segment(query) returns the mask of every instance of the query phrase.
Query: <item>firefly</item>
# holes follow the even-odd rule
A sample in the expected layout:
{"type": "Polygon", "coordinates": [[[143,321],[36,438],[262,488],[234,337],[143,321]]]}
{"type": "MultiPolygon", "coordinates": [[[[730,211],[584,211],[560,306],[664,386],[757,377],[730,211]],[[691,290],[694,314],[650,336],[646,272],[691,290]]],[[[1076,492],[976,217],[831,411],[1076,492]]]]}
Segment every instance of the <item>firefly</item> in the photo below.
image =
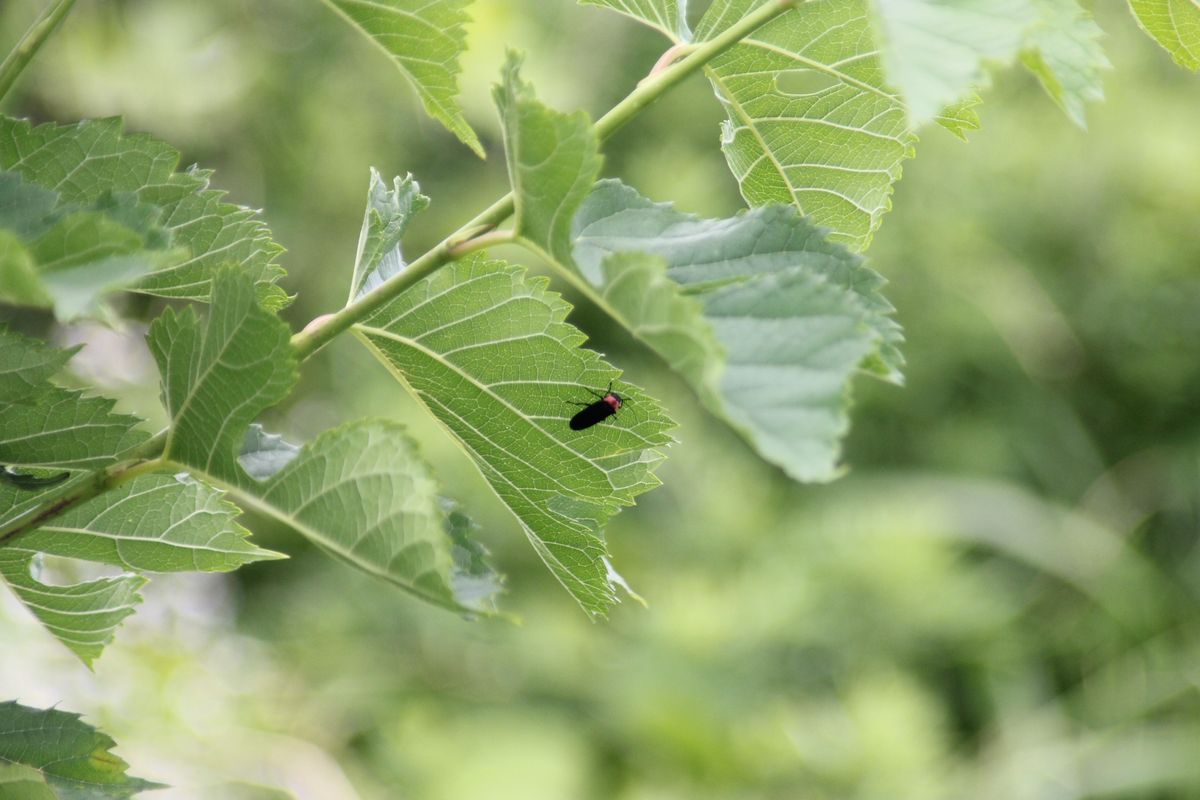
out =
{"type": "Polygon", "coordinates": [[[620,410],[624,402],[620,396],[612,391],[612,385],[610,381],[609,387],[603,395],[597,392],[591,393],[599,399],[592,403],[573,403],[584,407],[569,420],[569,427],[573,430],[583,430],[589,428],[614,415],[620,410]]]}

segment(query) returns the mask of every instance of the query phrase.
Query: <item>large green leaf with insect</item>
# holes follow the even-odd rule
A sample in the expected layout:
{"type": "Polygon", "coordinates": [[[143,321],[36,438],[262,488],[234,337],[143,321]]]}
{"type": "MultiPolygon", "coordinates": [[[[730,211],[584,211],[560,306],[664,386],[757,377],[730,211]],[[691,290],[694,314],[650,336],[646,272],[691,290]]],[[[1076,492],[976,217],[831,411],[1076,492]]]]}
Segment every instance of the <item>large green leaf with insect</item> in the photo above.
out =
{"type": "MultiPolygon", "coordinates": [[[[213,276],[223,265],[235,264],[253,280],[260,303],[275,309],[289,302],[286,293],[275,284],[284,272],[274,261],[283,249],[271,240],[269,232],[251,210],[223,202],[223,193],[209,188],[210,172],[194,168],[178,173],[179,153],[165,143],[143,134],[122,134],[120,120],[93,120],[70,125],[45,124],[34,127],[27,122],[0,116],[0,171],[18,174],[25,183],[54,194],[52,213],[61,214],[91,209],[105,211],[107,230],[87,232],[110,250],[121,250],[113,240],[121,232],[111,226],[115,222],[145,238],[143,253],[164,250],[166,243],[183,252],[160,256],[139,275],[130,264],[110,264],[97,275],[88,275],[94,293],[122,287],[165,297],[209,300],[213,276]]],[[[80,291],[75,282],[59,279],[47,291],[66,293],[80,291]]],[[[63,253],[73,252],[68,240],[56,246],[63,253]]],[[[123,248],[135,246],[126,233],[123,248]]],[[[0,241],[6,252],[12,249],[11,238],[7,245],[0,241]]]]}
{"type": "Polygon", "coordinates": [[[435,603],[461,610],[484,610],[490,596],[461,599],[454,588],[464,570],[454,559],[456,543],[448,513],[442,507],[435,484],[411,441],[393,425],[363,422],[330,432],[298,450],[250,423],[257,415],[286,396],[295,381],[296,368],[285,323],[258,305],[250,281],[233,269],[217,274],[211,310],[203,322],[191,308],[180,314],[169,308],[151,327],[148,340],[163,379],[163,394],[171,420],[163,457],[191,468],[198,479],[216,481],[229,488],[242,505],[288,525],[340,559],[435,603]]]}
{"type": "Polygon", "coordinates": [[[727,220],[700,220],[646,200],[612,180],[592,185],[599,167],[596,137],[585,115],[556,112],[540,103],[517,75],[511,59],[497,98],[506,132],[506,148],[516,207],[515,233],[528,245],[584,278],[599,294],[597,301],[687,378],[707,404],[745,434],[760,452],[799,480],[826,480],[836,475],[840,439],[847,429],[848,383],[860,367],[893,380],[899,379],[899,328],[890,317],[891,307],[878,292],[883,280],[845,248],[830,241],[790,206],[772,206],[727,220]],[[551,225],[531,223],[547,219],[557,224],[569,216],[574,245],[563,245],[551,225]]]}
{"type": "Polygon", "coordinates": [[[4,401],[3,425],[0,429],[0,464],[25,468],[95,469],[114,463],[147,438],[136,417],[112,412],[113,401],[56,386],[47,380],[70,359],[71,352],[55,350],[27,337],[0,328],[0,401],[4,401]]]}
{"type": "Polygon", "coordinates": [[[571,307],[547,288],[545,279],[526,277],[525,270],[474,254],[423,279],[356,328],[357,334],[460,442],[500,498],[514,512],[541,558],[587,612],[602,616],[617,598],[613,586],[618,579],[609,563],[602,530],[611,515],[659,482],[653,473],[671,439],[667,431],[674,425],[655,400],[628,384],[618,383],[612,388],[628,402],[618,417],[583,431],[573,431],[567,424],[580,402],[593,403],[593,392],[606,387],[621,374],[593,352],[580,347],[585,336],[563,320],[571,307]]]}
{"type": "Polygon", "coordinates": [[[112,739],[81,720],[79,715],[55,709],[37,709],[10,702],[0,703],[0,797],[13,800],[42,800],[48,798],[63,800],[124,800],[144,791],[163,787],[127,774],[128,765],[110,751],[116,744],[112,739]]]}
{"type": "Polygon", "coordinates": [[[327,4],[363,33],[387,54],[415,88],[427,112],[483,158],[484,152],[476,134],[466,120],[457,104],[459,59],[465,49],[468,0],[326,0],[327,4]]]}
{"type": "Polygon", "coordinates": [[[580,4],[606,7],[639,20],[656,29],[676,42],[681,43],[689,41],[691,37],[687,16],[687,0],[579,0],[580,4]]]}
{"type": "Polygon", "coordinates": [[[859,370],[899,382],[901,329],[891,318],[891,306],[880,292],[884,279],[864,265],[862,258],[825,239],[822,232],[787,206],[761,207],[728,219],[704,220],[649,201],[615,180],[600,182],[576,216],[575,261],[583,277],[599,291],[610,310],[692,384],[707,405],[741,431],[762,455],[801,481],[827,480],[837,476],[840,440],[848,428],[849,382],[859,370]],[[664,309],[674,310],[668,319],[661,319],[664,309]]]}
{"type": "Polygon", "coordinates": [[[1200,70],[1200,5],[1194,0],[1129,0],[1129,5],[1140,26],[1169,53],[1177,64],[1193,71],[1200,70]]]}

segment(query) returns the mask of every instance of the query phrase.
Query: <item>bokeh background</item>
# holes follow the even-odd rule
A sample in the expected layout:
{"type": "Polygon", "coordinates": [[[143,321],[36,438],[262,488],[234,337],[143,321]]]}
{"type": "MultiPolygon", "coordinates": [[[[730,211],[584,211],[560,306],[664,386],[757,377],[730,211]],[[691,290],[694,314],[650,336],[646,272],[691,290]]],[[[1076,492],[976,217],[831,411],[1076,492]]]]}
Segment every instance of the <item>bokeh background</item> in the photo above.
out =
{"type": "MultiPolygon", "coordinates": [[[[1062,800],[1088,797],[1170,799],[1200,797],[1200,78],[1175,67],[1116,1],[1096,4],[1114,68],[1086,133],[1073,127],[1028,76],[1009,70],[986,94],[982,128],[966,146],[938,129],[925,131],[870,253],[907,332],[908,385],[902,389],[859,379],[845,477],[830,486],[795,486],[707,413],[660,361],[580,299],[573,319],[628,376],[662,398],[682,425],[658,489],[615,520],[608,533],[617,564],[650,605],[622,604],[607,623],[591,624],[536,559],[519,529],[447,436],[352,342],[339,341],[304,366],[302,386],[267,422],[297,441],[364,414],[392,417],[410,426],[450,493],[465,502],[510,584],[504,603],[523,623],[470,622],[423,606],[316,553],[295,536],[250,518],[261,543],[293,556],[224,576],[164,578],[148,586],[147,601],[90,674],[5,595],[0,601],[0,697],[79,711],[113,735],[137,774],[175,784],[162,800],[293,796],[307,799],[736,800],[1062,800]]],[[[489,92],[508,45],[528,52],[526,75],[551,105],[599,114],[635,85],[664,47],[654,34],[610,13],[564,0],[475,0],[462,99],[492,156],[481,163],[420,111],[413,93],[388,61],[316,0],[81,0],[59,36],[46,47],[2,110],[41,121],[115,115],[172,143],[239,202],[260,208],[286,254],[293,326],[343,304],[371,165],[388,175],[413,171],[434,205],[413,227],[406,248],[416,254],[503,192],[505,175],[489,92]]],[[[694,77],[610,141],[605,168],[650,196],[705,215],[733,214],[742,204],[717,147],[720,112],[705,81],[694,77]]],[[[129,330],[44,330],[63,342],[88,341],[75,371],[150,419],[162,419],[140,325],[157,307],[131,299],[129,330]]],[[[9,46],[42,1],[6,0],[0,7],[0,44],[9,46]]]]}

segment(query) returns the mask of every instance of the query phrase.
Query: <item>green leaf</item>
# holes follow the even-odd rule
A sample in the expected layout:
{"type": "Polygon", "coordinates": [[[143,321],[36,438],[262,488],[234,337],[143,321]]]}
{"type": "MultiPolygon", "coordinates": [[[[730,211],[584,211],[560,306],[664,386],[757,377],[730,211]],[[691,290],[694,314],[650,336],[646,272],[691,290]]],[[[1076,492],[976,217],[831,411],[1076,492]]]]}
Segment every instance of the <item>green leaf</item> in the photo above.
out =
{"type": "Polygon", "coordinates": [[[51,216],[58,202],[58,193],[24,181],[19,174],[12,172],[0,172],[0,229],[7,229],[20,238],[32,238],[43,232],[52,222],[51,216]]]}
{"type": "Polygon", "coordinates": [[[211,308],[203,325],[192,307],[180,312],[168,308],[151,326],[146,339],[162,375],[164,403],[171,421],[163,457],[236,485],[243,475],[236,464],[248,426],[258,414],[286,397],[298,377],[287,325],[276,315],[258,306],[250,280],[238,269],[226,269],[215,274],[211,308]]]}
{"type": "Polygon", "coordinates": [[[172,420],[163,456],[232,487],[241,503],[288,525],[343,560],[439,605],[459,610],[486,610],[487,597],[460,600],[454,593],[453,546],[429,470],[417,456],[411,441],[393,426],[382,423],[362,423],[325,434],[300,450],[250,424],[259,413],[284,398],[296,380],[296,366],[286,324],[258,306],[246,277],[228,269],[216,275],[211,311],[203,324],[191,308],[180,314],[169,309],[151,325],[148,340],[163,377],[164,399],[172,420]]]}
{"type": "Polygon", "coordinates": [[[394,177],[393,188],[389,190],[377,171],[372,167],[366,210],[360,234],[349,298],[349,302],[372,291],[388,279],[402,272],[406,265],[401,250],[401,240],[413,216],[428,207],[429,199],[420,193],[419,186],[409,174],[404,178],[394,177]]]}
{"type": "Polygon", "coordinates": [[[176,262],[184,256],[181,251],[168,249],[170,235],[157,224],[159,209],[141,204],[131,195],[104,195],[88,206],[59,206],[58,193],[23,181],[18,173],[4,172],[0,174],[0,273],[6,278],[0,285],[0,298],[19,304],[54,308],[56,316],[64,322],[86,314],[103,318],[110,314],[101,299],[110,292],[129,287],[149,272],[176,262]]]}
{"type": "Polygon", "coordinates": [[[131,450],[146,440],[148,435],[135,427],[141,421],[136,418],[111,412],[114,401],[99,397],[88,397],[79,392],[54,388],[5,408],[5,424],[0,433],[0,463],[25,468],[96,469],[110,465],[128,456],[131,450]]]}
{"type": "Polygon", "coordinates": [[[465,119],[455,100],[458,90],[459,59],[466,46],[465,24],[470,20],[465,10],[471,0],[326,0],[327,4],[337,11],[390,56],[395,64],[415,88],[427,112],[482,158],[485,154],[476,134],[465,119]]]}
{"type": "Polygon", "coordinates": [[[588,115],[581,111],[568,115],[554,111],[537,101],[531,86],[519,78],[520,56],[510,51],[504,71],[502,84],[495,87],[493,94],[502,120],[508,169],[514,196],[514,233],[532,246],[560,263],[570,263],[572,218],[594,183],[602,162],[598,149],[598,139],[588,115]]]}
{"type": "Polygon", "coordinates": [[[33,256],[22,241],[12,231],[0,229],[0,302],[43,308],[50,308],[53,304],[53,298],[42,282],[33,256]]]}
{"type": "Polygon", "coordinates": [[[594,401],[591,392],[607,387],[620,374],[593,352],[579,348],[586,337],[564,321],[570,306],[546,289],[545,279],[527,279],[523,269],[474,255],[427,276],[355,329],[357,333],[464,446],[496,493],[517,516],[536,550],[559,580],[589,613],[601,616],[616,599],[601,531],[608,518],[659,482],[652,472],[663,456],[673,424],[655,401],[628,384],[613,385],[628,404],[617,418],[583,431],[572,431],[567,424],[578,403],[594,401]]]}
{"type": "Polygon", "coordinates": [[[148,475],[139,477],[70,510],[37,529],[20,536],[20,547],[55,555],[102,563],[142,572],[231,571],[247,563],[284,556],[255,547],[247,538],[249,532],[235,522],[240,510],[222,498],[221,492],[186,476],[148,475]]]}
{"type": "Polygon", "coordinates": [[[299,447],[287,442],[279,435],[266,433],[260,424],[251,424],[247,430],[238,460],[239,464],[248,475],[256,480],[266,480],[278,472],[295,458],[299,451],[299,447]]]}
{"type": "Polygon", "coordinates": [[[61,321],[69,321],[85,315],[105,317],[101,299],[111,292],[132,287],[147,274],[180,259],[177,252],[146,249],[144,237],[104,215],[94,212],[75,212],[64,217],[30,246],[30,253],[37,267],[44,291],[52,298],[56,317],[61,321]]]}
{"type": "Polygon", "coordinates": [[[89,666],[112,640],[116,629],[142,600],[137,590],[147,582],[142,576],[130,575],[100,579],[67,586],[48,585],[38,580],[38,553],[12,545],[0,548],[0,574],[17,596],[49,631],[89,666]]]}
{"type": "Polygon", "coordinates": [[[74,351],[56,353],[43,344],[0,328],[0,399],[8,398],[0,431],[0,464],[29,468],[95,469],[115,463],[148,437],[136,427],[141,421],[131,416],[111,413],[115,401],[53,386],[47,380],[74,351]]]}
{"type": "Polygon", "coordinates": [[[89,481],[96,478],[95,474],[83,472],[74,472],[64,482],[30,488],[23,488],[7,480],[0,480],[0,528],[7,528],[27,520],[27,518],[44,510],[43,505],[47,502],[60,495],[81,487],[89,481]]]}
{"type": "Polygon", "coordinates": [[[283,249],[272,241],[268,231],[251,210],[222,202],[223,193],[209,188],[210,172],[194,168],[175,173],[180,154],[166,144],[143,134],[122,135],[119,119],[86,121],[71,125],[46,124],[35,127],[22,120],[0,117],[0,169],[17,173],[27,182],[57,194],[58,208],[106,210],[116,215],[125,202],[125,223],[133,221],[123,197],[130,194],[143,217],[151,209],[173,245],[186,249],[186,257],[159,268],[136,283],[136,291],[168,297],[209,300],[213,274],[225,264],[236,264],[253,280],[261,304],[273,309],[287,304],[289,297],[275,284],[284,272],[274,261],[283,249]]]}
{"type": "Polygon", "coordinates": [[[503,589],[503,579],[492,568],[487,560],[488,552],[479,542],[477,538],[479,527],[468,515],[461,511],[453,500],[441,497],[440,504],[445,530],[452,543],[452,559],[454,566],[451,583],[458,602],[465,607],[481,609],[494,607],[494,597],[503,589]]]}
{"type": "Polygon", "coordinates": [[[1101,101],[1104,96],[1100,73],[1112,67],[1099,43],[1104,34],[1088,13],[1074,0],[1035,0],[1040,12],[1040,22],[1029,34],[1026,48],[1022,53],[1022,62],[1037,77],[1048,94],[1078,126],[1086,128],[1085,107],[1087,103],[1101,101]]]}
{"type": "MultiPolygon", "coordinates": [[[[889,206],[893,183],[900,178],[902,161],[913,154],[915,138],[909,129],[905,105],[885,84],[865,0],[807,3],[774,19],[710,63],[706,71],[728,115],[722,129],[722,148],[747,202],[753,205],[792,204],[830,232],[830,237],[857,250],[864,249],[889,206]]],[[[709,39],[742,17],[762,0],[716,0],[698,25],[697,39],[709,39]]]]}
{"type": "Polygon", "coordinates": [[[699,392],[706,395],[717,391],[726,354],[711,325],[704,317],[704,305],[696,296],[683,294],[683,286],[668,278],[666,260],[639,252],[625,252],[607,256],[599,265],[594,285],[600,292],[601,300],[633,334],[654,348],[673,369],[683,377],[699,392]]]}
{"type": "Polygon", "coordinates": [[[605,7],[639,20],[656,29],[677,43],[687,42],[692,38],[687,19],[687,0],[578,0],[583,5],[592,5],[605,7]]]}
{"type": "Polygon", "coordinates": [[[967,141],[967,133],[979,129],[981,125],[975,107],[981,104],[982,100],[976,93],[971,93],[961,101],[941,111],[935,118],[936,122],[962,141],[967,141]]]}
{"type": "Polygon", "coordinates": [[[857,371],[864,370],[899,383],[901,330],[891,318],[892,307],[880,293],[884,280],[855,255],[824,238],[822,232],[787,206],[767,206],[723,220],[704,220],[649,201],[617,181],[601,181],[577,214],[575,260],[584,278],[601,292],[604,300],[623,323],[658,352],[692,384],[707,405],[745,435],[757,450],[799,481],[827,480],[837,476],[840,439],[846,432],[849,382],[857,371]],[[649,258],[619,257],[619,253],[645,253],[649,258]]]}
{"type": "Polygon", "coordinates": [[[32,767],[15,764],[0,762],[0,796],[6,800],[57,800],[57,796],[46,783],[40,772],[32,767]]]}
{"type": "Polygon", "coordinates": [[[1178,65],[1193,71],[1200,70],[1200,4],[1195,0],[1129,0],[1129,6],[1143,30],[1167,50],[1178,65]]]}
{"type": "Polygon", "coordinates": [[[122,800],[143,791],[163,786],[130,776],[126,772],[128,765],[110,751],[116,744],[111,738],[83,722],[78,715],[54,709],[35,709],[12,702],[0,703],[0,797],[39,800],[46,796],[66,800],[122,800]],[[15,780],[34,785],[40,783],[54,789],[50,795],[29,793],[23,795],[9,794],[15,780]]]}
{"type": "MultiPolygon", "coordinates": [[[[444,509],[431,470],[417,454],[416,446],[399,425],[383,421],[360,421],[325,433],[302,448],[275,473],[260,483],[245,482],[239,495],[250,507],[291,527],[334,556],[434,604],[454,610],[476,612],[489,611],[500,582],[480,560],[456,564],[455,547],[475,547],[461,540],[470,524],[444,509]]],[[[274,452],[279,452],[278,439],[256,437],[274,452]]],[[[247,451],[242,458],[253,457],[255,451],[247,451]]]]}
{"type": "Polygon", "coordinates": [[[43,342],[8,331],[4,326],[0,326],[0,403],[12,403],[44,390],[50,377],[61,370],[78,349],[64,350],[54,348],[43,342]]]}
{"type": "Polygon", "coordinates": [[[871,0],[876,31],[887,82],[899,90],[908,108],[910,125],[914,128],[934,118],[941,110],[986,84],[985,62],[1008,62],[1016,56],[1024,43],[1026,32],[1037,23],[1037,11],[1033,0],[871,0]]]}

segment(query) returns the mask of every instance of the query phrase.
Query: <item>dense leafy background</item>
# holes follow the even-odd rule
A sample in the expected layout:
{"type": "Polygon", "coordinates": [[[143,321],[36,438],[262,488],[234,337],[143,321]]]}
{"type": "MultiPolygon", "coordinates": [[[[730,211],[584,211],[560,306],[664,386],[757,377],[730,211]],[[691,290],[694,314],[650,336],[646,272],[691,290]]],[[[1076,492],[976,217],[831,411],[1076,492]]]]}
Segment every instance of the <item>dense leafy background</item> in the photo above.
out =
{"type": "MultiPolygon", "coordinates": [[[[506,604],[526,617],[524,627],[461,622],[341,568],[259,517],[242,518],[264,546],[294,557],[221,576],[164,577],[141,589],[148,601],[90,675],[6,597],[2,604],[0,686],[27,705],[72,707],[119,741],[136,774],[233,798],[232,781],[304,788],[315,797],[724,798],[990,798],[1194,796],[1200,608],[1197,328],[1200,282],[1196,274],[1200,87],[1113,5],[1100,8],[1114,71],[1106,80],[1107,105],[1088,108],[1089,134],[1075,130],[1029,76],[1008,75],[986,96],[981,129],[965,147],[937,128],[926,131],[869,253],[907,330],[908,387],[862,381],[846,456],[854,470],[833,487],[797,488],[697,406],[690,390],[586,303],[572,320],[683,422],[680,442],[660,472],[666,484],[614,524],[608,543],[651,608],[620,607],[607,627],[590,624],[564,597],[466,457],[355,342],[337,342],[305,367],[299,391],[267,426],[301,442],[367,413],[405,422],[453,494],[469,506],[512,581],[506,604]]],[[[425,120],[401,76],[319,4],[156,1],[83,4],[4,110],[48,119],[127,114],[127,127],[167,138],[240,201],[261,207],[281,243],[294,326],[341,304],[361,221],[363,187],[372,164],[386,176],[414,172],[434,204],[411,227],[413,253],[505,190],[506,177],[489,89],[508,43],[530,52],[522,72],[551,106],[600,112],[639,80],[666,40],[606,11],[565,3],[479,2],[462,76],[464,110],[492,157],[483,165],[437,123],[425,120]]],[[[742,203],[717,146],[722,111],[698,77],[609,143],[604,171],[706,218],[731,216],[742,203]]],[[[71,366],[121,400],[117,411],[155,415],[154,365],[144,349],[85,328],[93,343],[71,366]]],[[[10,42],[32,3],[18,1],[0,9],[1,35],[10,42]]]]}

